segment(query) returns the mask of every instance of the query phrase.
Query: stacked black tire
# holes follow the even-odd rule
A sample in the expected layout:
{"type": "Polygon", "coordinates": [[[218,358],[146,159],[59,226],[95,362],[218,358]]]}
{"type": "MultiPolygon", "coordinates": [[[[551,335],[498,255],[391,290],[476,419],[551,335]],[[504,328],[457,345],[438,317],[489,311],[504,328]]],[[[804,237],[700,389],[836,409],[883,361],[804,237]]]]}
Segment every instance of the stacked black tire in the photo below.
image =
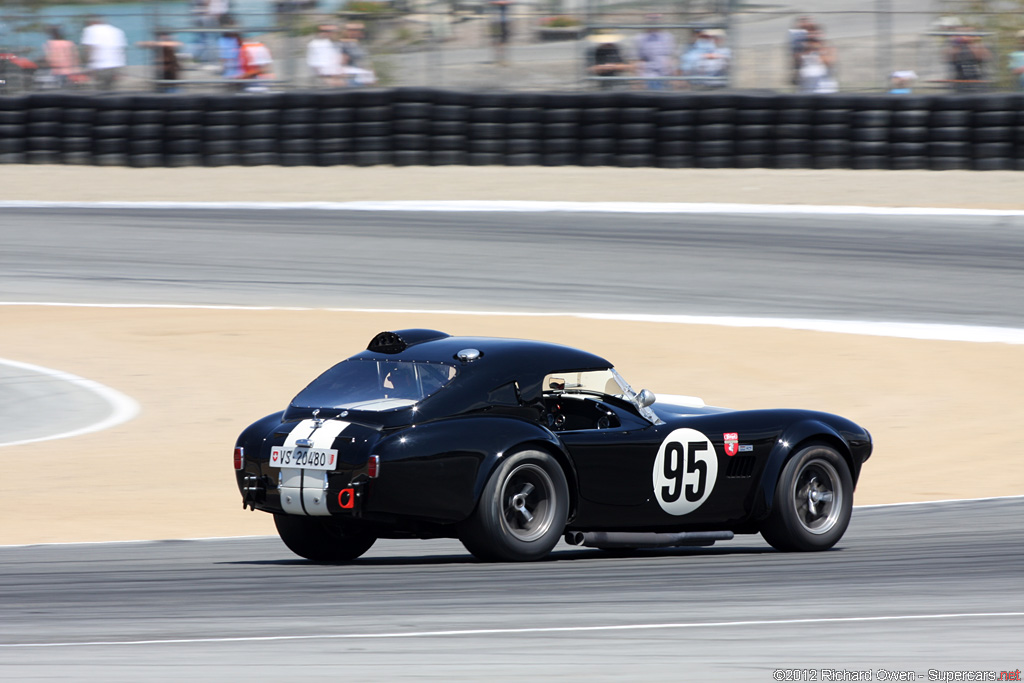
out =
{"type": "Polygon", "coordinates": [[[97,95],[42,93],[0,98],[0,163],[64,163],[145,167],[208,166],[462,165],[659,167],[666,168],[796,168],[1024,170],[1024,94],[1002,94],[967,96],[791,95],[719,93],[471,93],[405,88],[224,95],[97,95]]]}

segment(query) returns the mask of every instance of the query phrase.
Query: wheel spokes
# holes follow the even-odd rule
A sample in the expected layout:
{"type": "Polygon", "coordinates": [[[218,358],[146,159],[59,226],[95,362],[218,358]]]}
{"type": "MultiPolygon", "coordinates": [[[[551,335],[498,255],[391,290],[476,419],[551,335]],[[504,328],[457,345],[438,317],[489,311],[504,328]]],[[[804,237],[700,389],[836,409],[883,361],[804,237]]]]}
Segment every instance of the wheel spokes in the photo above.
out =
{"type": "Polygon", "coordinates": [[[822,469],[819,465],[815,464],[804,470],[803,476],[796,486],[795,495],[795,503],[797,512],[805,527],[809,529],[829,528],[835,513],[834,503],[836,496],[834,489],[836,481],[828,469],[822,469]]]}
{"type": "Polygon", "coordinates": [[[533,521],[533,516],[529,509],[526,506],[526,496],[522,492],[512,497],[511,506],[515,513],[518,513],[524,520],[527,525],[533,521]]]}

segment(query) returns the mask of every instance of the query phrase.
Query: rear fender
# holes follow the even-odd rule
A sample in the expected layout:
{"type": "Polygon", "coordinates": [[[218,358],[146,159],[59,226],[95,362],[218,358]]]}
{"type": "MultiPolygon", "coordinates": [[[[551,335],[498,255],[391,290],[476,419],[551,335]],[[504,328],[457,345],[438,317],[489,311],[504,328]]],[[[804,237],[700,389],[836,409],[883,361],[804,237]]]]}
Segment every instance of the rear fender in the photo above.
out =
{"type": "Polygon", "coordinates": [[[569,459],[558,439],[548,429],[517,418],[473,416],[427,423],[396,431],[378,442],[373,452],[380,456],[380,477],[372,482],[372,492],[367,501],[367,511],[393,515],[419,517],[441,522],[456,522],[464,520],[473,512],[488,478],[505,456],[525,448],[541,449],[553,455],[565,468],[570,487],[574,488],[575,476],[569,459]]]}

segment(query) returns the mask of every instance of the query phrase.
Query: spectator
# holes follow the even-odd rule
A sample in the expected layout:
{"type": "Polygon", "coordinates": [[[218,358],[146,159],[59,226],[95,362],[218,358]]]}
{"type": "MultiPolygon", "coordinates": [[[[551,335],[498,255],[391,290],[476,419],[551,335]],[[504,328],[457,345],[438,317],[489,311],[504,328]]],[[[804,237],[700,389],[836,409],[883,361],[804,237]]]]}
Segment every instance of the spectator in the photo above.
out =
{"type": "Polygon", "coordinates": [[[307,63],[314,73],[321,84],[330,87],[337,87],[345,84],[344,71],[344,55],[336,39],[337,27],[330,25],[321,25],[315,38],[309,42],[307,49],[307,63]]]}
{"type": "Polygon", "coordinates": [[[359,86],[376,84],[376,77],[371,65],[369,55],[360,42],[364,33],[364,25],[358,21],[346,24],[344,33],[341,43],[341,48],[344,58],[344,64],[343,69],[349,84],[359,86]]]}
{"type": "Polygon", "coordinates": [[[987,65],[992,60],[992,54],[983,44],[979,35],[970,27],[965,26],[961,28],[960,32],[952,37],[949,46],[946,51],[946,57],[950,67],[953,89],[957,92],[977,92],[985,89],[987,83],[986,76],[987,65]]]}
{"type": "Polygon", "coordinates": [[[511,28],[508,10],[512,3],[512,0],[491,0],[491,3],[495,8],[497,12],[492,28],[492,32],[495,48],[495,61],[502,65],[506,64],[506,46],[510,39],[511,35],[511,28]]]}
{"type": "Polygon", "coordinates": [[[917,74],[911,70],[900,70],[892,73],[890,80],[890,94],[911,94],[913,85],[917,78],[917,74]]]}
{"type": "Polygon", "coordinates": [[[835,76],[836,57],[833,48],[823,41],[817,29],[805,38],[800,56],[798,76],[798,88],[801,93],[833,93],[838,91],[838,85],[835,76]]]}
{"type": "Polygon", "coordinates": [[[640,75],[645,78],[653,80],[647,80],[647,88],[654,90],[661,90],[667,87],[666,82],[660,79],[675,75],[676,54],[677,48],[673,36],[667,31],[658,27],[662,16],[655,14],[647,15],[648,26],[644,33],[637,37],[636,46],[636,51],[638,58],[640,75]]]}
{"type": "Polygon", "coordinates": [[[48,30],[50,38],[44,45],[44,51],[47,64],[56,86],[60,88],[68,87],[81,79],[78,57],[77,48],[73,42],[64,38],[60,28],[52,25],[48,30]]]}
{"type": "Polygon", "coordinates": [[[218,28],[225,26],[228,21],[230,4],[229,0],[201,0],[194,5],[194,11],[198,11],[196,26],[202,30],[198,35],[199,50],[196,59],[207,65],[207,70],[217,70],[220,57],[218,47],[219,39],[216,34],[218,28]]]}
{"type": "Polygon", "coordinates": [[[809,16],[801,16],[796,21],[793,28],[789,29],[789,36],[788,40],[789,56],[792,71],[791,76],[791,83],[794,85],[799,85],[799,73],[801,56],[804,49],[804,42],[810,34],[818,30],[809,16]]]}
{"type": "Polygon", "coordinates": [[[211,26],[223,26],[226,19],[229,15],[230,9],[230,0],[208,0],[206,6],[206,13],[209,18],[211,26]]]}
{"type": "MultiPolygon", "coordinates": [[[[246,41],[242,40],[240,50],[240,64],[242,72],[241,79],[248,81],[259,81],[273,78],[272,66],[273,62],[269,49],[262,43],[256,40],[246,41]]],[[[266,90],[265,85],[254,83],[244,88],[249,91],[259,91],[266,90]]]]}
{"type": "Polygon", "coordinates": [[[681,58],[680,63],[682,73],[690,79],[689,84],[708,87],[725,87],[731,61],[731,49],[722,46],[724,31],[717,29],[704,29],[699,31],[694,42],[681,58]]]}
{"type": "Polygon", "coordinates": [[[86,50],[86,61],[97,88],[102,91],[114,89],[121,70],[126,64],[125,54],[126,40],[124,32],[108,23],[100,17],[92,16],[88,20],[82,35],[81,43],[86,50]]]}
{"type": "Polygon", "coordinates": [[[1018,40],[1018,49],[1010,54],[1009,59],[1009,67],[1012,73],[1016,78],[1019,90],[1024,90],[1024,29],[1017,32],[1016,36],[1018,40]]]}
{"type": "Polygon", "coordinates": [[[169,33],[161,32],[155,41],[147,41],[136,43],[140,47],[151,48],[155,50],[154,64],[156,69],[157,91],[170,93],[177,91],[178,87],[176,83],[159,81],[180,81],[180,66],[177,55],[177,50],[182,47],[182,43],[175,41],[169,33]]]}
{"type": "Polygon", "coordinates": [[[630,73],[633,69],[622,53],[619,44],[622,39],[620,35],[598,33],[588,36],[587,40],[595,44],[588,54],[588,72],[592,75],[602,79],[598,81],[600,88],[612,88],[617,81],[605,80],[609,77],[622,76],[630,73]]]}
{"type": "Polygon", "coordinates": [[[217,42],[218,54],[221,66],[221,73],[224,78],[234,80],[242,78],[243,74],[241,59],[242,38],[238,32],[230,29],[229,21],[226,16],[221,23],[224,30],[217,42]]]}

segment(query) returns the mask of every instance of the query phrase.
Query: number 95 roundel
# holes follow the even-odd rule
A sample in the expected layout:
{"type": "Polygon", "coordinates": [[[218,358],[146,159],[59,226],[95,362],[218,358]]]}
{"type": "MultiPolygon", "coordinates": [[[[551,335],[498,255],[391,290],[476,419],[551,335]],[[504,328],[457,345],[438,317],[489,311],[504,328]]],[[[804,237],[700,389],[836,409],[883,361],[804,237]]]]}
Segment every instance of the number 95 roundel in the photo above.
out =
{"type": "Polygon", "coordinates": [[[685,428],[672,431],[661,445],[656,458],[653,471],[654,492],[659,504],[667,513],[678,516],[692,512],[701,506],[711,493],[717,478],[718,460],[713,444],[702,432],[685,428]]]}

